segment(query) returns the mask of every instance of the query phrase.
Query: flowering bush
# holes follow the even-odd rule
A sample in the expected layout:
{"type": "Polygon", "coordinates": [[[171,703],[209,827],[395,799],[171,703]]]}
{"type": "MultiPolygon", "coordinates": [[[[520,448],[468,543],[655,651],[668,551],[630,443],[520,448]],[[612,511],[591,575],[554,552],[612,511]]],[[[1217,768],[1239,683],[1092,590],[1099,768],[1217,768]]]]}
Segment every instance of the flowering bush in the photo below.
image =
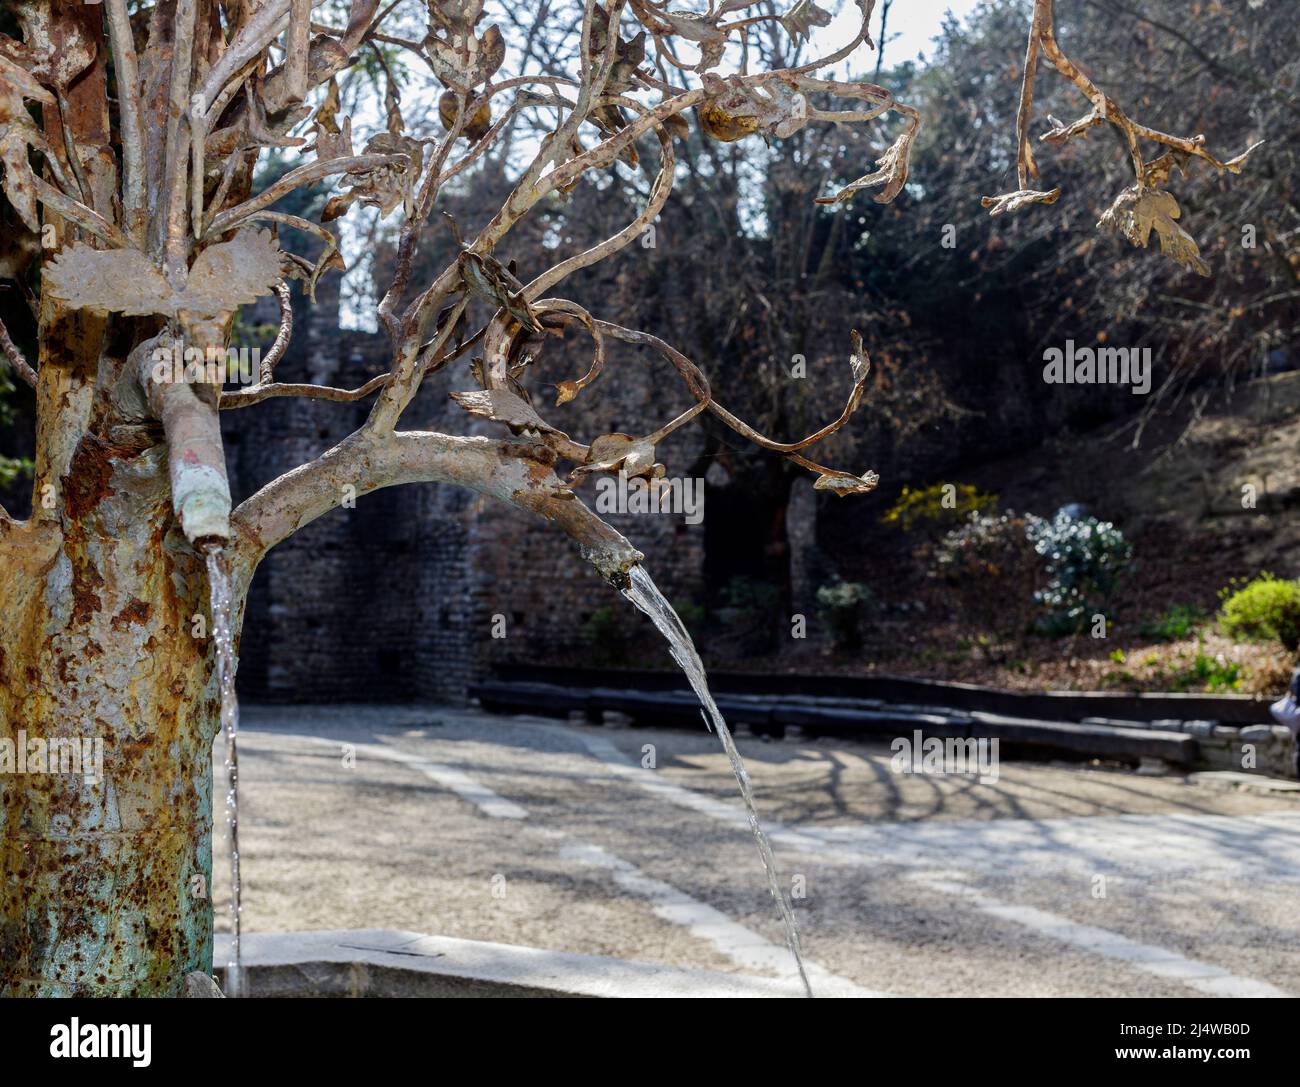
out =
{"type": "Polygon", "coordinates": [[[1090,517],[1077,518],[1063,511],[1050,520],[1036,519],[1026,527],[1028,538],[1045,563],[1048,584],[1035,595],[1050,611],[1048,629],[1062,632],[1080,630],[1090,614],[1105,608],[1132,554],[1132,548],[1115,525],[1090,517]]]}
{"type": "Polygon", "coordinates": [[[894,504],[882,517],[882,523],[895,525],[909,533],[935,526],[950,525],[975,513],[988,513],[996,509],[998,501],[996,495],[980,493],[972,484],[960,484],[936,483],[916,491],[905,486],[894,504]]]}

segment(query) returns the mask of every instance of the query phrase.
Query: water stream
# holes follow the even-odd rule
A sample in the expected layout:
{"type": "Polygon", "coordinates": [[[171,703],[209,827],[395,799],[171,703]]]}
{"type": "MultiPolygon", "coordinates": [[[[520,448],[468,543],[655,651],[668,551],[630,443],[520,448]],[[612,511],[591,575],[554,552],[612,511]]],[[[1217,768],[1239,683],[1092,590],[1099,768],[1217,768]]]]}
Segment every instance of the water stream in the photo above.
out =
{"type": "MultiPolygon", "coordinates": [[[[705,722],[717,733],[736,777],[772,895],[776,901],[799,976],[808,997],[813,995],[803,964],[798,930],[789,899],[783,890],[771,846],[759,822],[749,776],[724,719],[708,687],[703,665],[681,620],[642,566],[633,566],[623,595],[650,619],[668,642],[671,654],[680,667],[705,710],[705,722]]],[[[226,971],[226,996],[243,997],[245,981],[242,970],[240,943],[241,888],[238,825],[238,739],[239,709],[235,686],[236,660],[231,622],[232,594],[229,574],[219,545],[205,549],[211,597],[212,635],[215,643],[221,703],[221,724],[226,740],[226,811],[229,833],[231,949],[226,971]]]]}
{"type": "Polygon", "coordinates": [[[231,623],[232,595],[229,573],[219,546],[214,545],[206,549],[206,562],[210,588],[212,636],[215,643],[221,703],[221,724],[226,740],[226,811],[228,830],[230,873],[231,948],[226,970],[225,996],[240,997],[244,995],[244,979],[242,971],[240,941],[240,866],[238,824],[238,762],[237,741],[239,709],[235,686],[236,660],[231,623]]]}
{"type": "Polygon", "coordinates": [[[803,964],[798,931],[791,905],[782,887],[771,846],[759,823],[748,773],[727,726],[709,689],[703,665],[680,618],[643,567],[636,565],[629,571],[629,585],[622,594],[649,618],[668,642],[671,654],[684,673],[696,695],[706,711],[706,725],[711,721],[728,757],[746,807],[748,818],[768,880],[770,892],[776,901],[784,926],[787,943],[794,957],[800,979],[808,996],[813,995],[803,964]]]}

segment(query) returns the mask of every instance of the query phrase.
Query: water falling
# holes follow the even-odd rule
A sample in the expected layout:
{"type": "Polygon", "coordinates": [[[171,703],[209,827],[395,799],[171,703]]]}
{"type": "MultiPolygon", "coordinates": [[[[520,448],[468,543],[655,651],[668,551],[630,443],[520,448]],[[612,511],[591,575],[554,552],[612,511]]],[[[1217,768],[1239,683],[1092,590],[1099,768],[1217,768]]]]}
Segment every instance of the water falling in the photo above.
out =
{"type": "Polygon", "coordinates": [[[226,997],[244,996],[244,981],[241,964],[240,935],[240,867],[238,825],[238,764],[237,741],[239,709],[235,686],[236,661],[231,623],[232,593],[229,574],[219,544],[205,548],[211,600],[212,634],[216,649],[218,676],[221,700],[221,723],[226,739],[226,811],[228,830],[231,889],[231,949],[226,971],[226,997]]]}
{"type": "Polygon", "coordinates": [[[642,566],[634,565],[629,572],[629,586],[622,590],[625,597],[650,618],[669,643],[671,655],[684,672],[693,690],[707,712],[706,724],[710,718],[728,757],[746,807],[749,822],[767,875],[770,892],[776,901],[783,921],[787,943],[794,957],[803,986],[809,998],[813,995],[804,967],[797,927],[791,905],[782,888],[771,846],[759,823],[748,773],[727,726],[709,689],[703,665],[680,618],[642,566]]]}

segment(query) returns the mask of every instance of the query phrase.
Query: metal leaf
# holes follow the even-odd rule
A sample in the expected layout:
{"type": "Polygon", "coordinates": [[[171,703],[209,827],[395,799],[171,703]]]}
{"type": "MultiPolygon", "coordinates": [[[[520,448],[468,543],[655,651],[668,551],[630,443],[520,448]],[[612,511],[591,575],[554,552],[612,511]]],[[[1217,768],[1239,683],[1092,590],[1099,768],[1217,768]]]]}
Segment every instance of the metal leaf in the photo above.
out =
{"type": "Polygon", "coordinates": [[[867,471],[861,476],[854,476],[849,473],[826,471],[814,483],[814,490],[828,490],[841,496],[857,493],[866,493],[875,489],[879,481],[878,473],[867,471]]]}
{"type": "Polygon", "coordinates": [[[244,230],[230,241],[209,246],[199,254],[190,270],[186,286],[177,303],[178,309],[213,315],[233,310],[271,292],[283,276],[280,248],[268,230],[244,230]]]}
{"type": "Polygon", "coordinates": [[[40,229],[33,177],[28,158],[28,151],[32,141],[29,135],[17,124],[0,126],[0,166],[3,170],[3,185],[4,193],[27,228],[34,233],[39,233],[40,229]]]}
{"type": "MultiPolygon", "coordinates": [[[[485,137],[491,128],[492,122],[490,104],[487,99],[468,99],[465,108],[467,117],[461,131],[461,137],[472,143],[476,143],[485,137]]],[[[439,99],[439,115],[445,129],[449,130],[455,125],[459,104],[459,97],[454,91],[448,90],[443,92],[439,99]]]]}
{"type": "Polygon", "coordinates": [[[534,408],[514,393],[503,389],[491,389],[450,393],[451,398],[470,414],[504,424],[514,433],[560,433],[541,418],[534,408]]]}
{"type": "Polygon", "coordinates": [[[1235,174],[1240,173],[1242,167],[1253,152],[1266,141],[1260,140],[1252,144],[1242,153],[1224,163],[1224,167],[1231,172],[1235,174]]]}
{"type": "Polygon", "coordinates": [[[471,84],[475,84],[489,80],[502,65],[505,55],[505,46],[502,33],[495,24],[488,28],[478,40],[471,84]]]}
{"type": "Polygon", "coordinates": [[[683,12],[656,11],[655,15],[670,25],[675,33],[686,39],[703,44],[725,42],[725,36],[715,24],[715,20],[703,15],[683,12]]]}
{"type": "Polygon", "coordinates": [[[1198,246],[1193,237],[1174,221],[1182,215],[1175,196],[1165,190],[1143,191],[1137,184],[1123,190],[1098,221],[1098,227],[1120,233],[1136,246],[1146,248],[1152,229],[1157,232],[1163,255],[1204,277],[1212,274],[1208,266],[1201,258],[1198,246]]]}
{"type": "MultiPolygon", "coordinates": [[[[619,38],[615,48],[615,56],[605,88],[607,94],[619,93],[632,87],[633,74],[645,60],[647,35],[644,29],[629,41],[619,38]]],[[[588,55],[596,63],[603,57],[608,41],[609,16],[604,7],[598,3],[593,6],[588,55]]]]}
{"type": "Polygon", "coordinates": [[[196,259],[183,290],[175,292],[149,258],[135,249],[97,250],[80,243],[65,248],[44,271],[43,289],[72,307],[135,315],[175,316],[182,311],[199,318],[219,318],[271,291],[282,277],[280,249],[268,231],[247,230],[228,241],[207,247],[196,259]]]}
{"type": "Polygon", "coordinates": [[[43,134],[33,121],[24,104],[24,99],[31,99],[52,107],[55,98],[37,83],[28,72],[0,55],[0,166],[3,170],[3,188],[6,196],[25,226],[34,234],[40,231],[33,176],[28,156],[30,147],[44,151],[48,148],[43,134]]]}
{"type": "Polygon", "coordinates": [[[811,0],[799,0],[795,7],[778,20],[796,43],[810,38],[812,27],[826,27],[832,20],[831,14],[818,6],[811,0]]]}
{"type": "Polygon", "coordinates": [[[316,130],[316,155],[320,161],[354,156],[351,135],[351,117],[343,117],[341,126],[337,116],[340,105],[340,92],[337,80],[332,78],[329,82],[327,93],[312,121],[316,130]]]}
{"type": "Polygon", "coordinates": [[[436,24],[442,27],[462,34],[469,32],[482,16],[485,0],[426,0],[431,26],[436,24]]]}
{"type": "Polygon", "coordinates": [[[620,472],[630,478],[644,477],[648,479],[662,477],[666,471],[665,466],[656,462],[654,445],[646,439],[616,432],[602,435],[592,441],[585,462],[573,470],[572,476],[575,480],[596,472],[620,472]]]}
{"type": "Polygon", "coordinates": [[[526,299],[513,287],[508,272],[495,258],[466,251],[462,253],[458,260],[463,280],[474,292],[495,303],[507,312],[522,326],[532,332],[542,332],[542,328],[526,299]]]}
{"type": "Polygon", "coordinates": [[[481,0],[463,3],[429,1],[430,27],[424,42],[427,57],[436,74],[446,83],[455,86],[471,87],[488,81],[501,66],[505,55],[504,39],[497,25],[491,25],[480,38],[474,35],[473,28],[482,15],[483,5],[481,0]]]}
{"type": "Polygon", "coordinates": [[[348,192],[331,198],[326,204],[321,216],[321,223],[332,221],[342,215],[353,202],[360,200],[363,205],[378,207],[381,217],[386,217],[400,204],[409,203],[411,196],[411,179],[418,175],[422,165],[423,144],[414,138],[385,131],[375,134],[366,142],[365,154],[405,155],[406,163],[399,160],[359,173],[350,173],[344,176],[341,183],[351,186],[348,192]]]}
{"type": "Polygon", "coordinates": [[[850,358],[850,363],[855,386],[864,386],[870,370],[870,361],[865,350],[861,336],[856,330],[851,330],[851,336],[852,352],[850,358]]]}
{"type": "Polygon", "coordinates": [[[1004,213],[1017,211],[1031,204],[1054,204],[1061,194],[1060,186],[1048,191],[1022,190],[993,197],[982,197],[981,207],[991,208],[990,216],[995,217],[1004,213]]]}
{"type": "Polygon", "coordinates": [[[864,188],[885,184],[884,190],[873,198],[877,203],[888,203],[896,197],[907,180],[909,168],[908,160],[910,145],[916,130],[910,126],[876,162],[880,169],[849,184],[833,196],[816,198],[816,204],[831,205],[846,201],[864,188]]]}
{"type": "Polygon", "coordinates": [[[173,292],[163,275],[145,254],[135,249],[96,250],[85,244],[79,243],[65,247],[43,271],[42,292],[61,300],[71,308],[139,315],[171,314],[175,312],[173,292]]]}

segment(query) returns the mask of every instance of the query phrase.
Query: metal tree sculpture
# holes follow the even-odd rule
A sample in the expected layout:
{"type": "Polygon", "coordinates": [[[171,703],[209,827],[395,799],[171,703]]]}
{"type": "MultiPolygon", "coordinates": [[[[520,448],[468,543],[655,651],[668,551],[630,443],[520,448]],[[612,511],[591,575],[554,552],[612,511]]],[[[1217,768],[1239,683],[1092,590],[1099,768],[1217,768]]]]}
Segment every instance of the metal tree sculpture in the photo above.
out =
{"type": "MultiPolygon", "coordinates": [[[[672,195],[675,141],[690,135],[689,115],[708,140],[778,139],[811,124],[860,124],[894,112],[904,127],[872,172],[821,200],[833,204],[869,190],[886,203],[902,190],[920,117],[881,86],[818,76],[868,44],[872,0],[856,0],[861,26],[843,46],[811,62],[749,69],[755,57],[786,56],[783,47],[755,48],[759,34],[800,44],[831,17],[812,0],[796,0],[786,13],[745,14],[761,0],[712,0],[703,14],[640,0],[583,0],[576,57],[544,63],[484,18],[484,0],[427,0],[427,32],[420,41],[384,32],[399,1],[351,0],[341,28],[312,21],[320,0],[156,0],[131,12],[126,1],[10,0],[21,38],[0,37],[0,168],[21,264],[4,266],[28,288],[37,324],[37,358],[30,363],[1,329],[0,344],[16,375],[34,387],[38,407],[33,514],[24,522],[0,512],[0,737],[103,735],[105,780],[3,778],[0,811],[0,973],[6,993],[179,994],[186,972],[211,969],[211,746],[219,715],[212,643],[191,622],[208,611],[201,547],[222,545],[229,561],[237,629],[252,573],[269,549],[352,494],[417,480],[460,484],[553,521],[617,587],[643,556],[577,498],[577,488],[595,472],[657,477],[656,444],[704,411],[750,440],[817,473],[817,487],[843,495],[871,490],[877,479],[816,464],[804,452],[844,425],[864,395],[868,360],[854,334],[848,399],[839,417],[799,442],[779,442],[758,433],[719,404],[699,367],[671,345],[555,294],[565,278],[628,247],[672,195]],[[343,217],[358,203],[398,217],[395,270],[376,312],[390,349],[388,371],[357,389],[278,383],[273,372],[293,332],[288,283],[297,278],[307,293],[342,264],[335,235],[319,223],[275,208],[284,195],[329,178],[341,180],[321,219],[343,217]],[[584,443],[547,424],[527,389],[528,369],[549,341],[569,326],[585,330],[593,347],[588,372],[560,386],[562,404],[602,375],[611,341],[648,346],[673,364],[695,404],[646,435],[602,434],[584,443]],[[287,396],[373,403],[365,423],[337,446],[274,481],[233,510],[217,413],[287,396]],[[641,213],[595,247],[546,268],[542,252],[509,253],[511,229],[543,200],[615,165],[657,160],[654,183],[641,213]],[[552,118],[500,207],[426,286],[410,281],[446,183],[474,167],[524,110],[552,118]],[[405,51],[438,79],[444,134],[431,140],[408,134],[391,83],[385,128],[356,150],[335,78],[377,43],[405,51]],[[271,292],[279,296],[283,324],[254,384],[234,391],[180,363],[188,352],[223,354],[239,307],[271,292]],[[399,430],[402,415],[427,376],[465,359],[475,387],[454,395],[461,407],[508,430],[500,439],[399,430]],[[255,193],[254,169],[270,147],[303,162],[255,193]],[[297,256],[283,240],[300,232],[325,243],[316,261],[297,256]],[[466,324],[471,297],[487,299],[493,316],[473,333],[466,324]],[[311,140],[290,133],[309,123],[311,140]]],[[[1051,38],[1049,3],[1036,8],[1020,134],[1022,190],[1035,167],[1024,136],[1039,48],[1131,139],[1140,190],[1121,212],[1166,234],[1173,213],[1149,191],[1167,176],[1169,155],[1145,165],[1135,149],[1140,137],[1231,170],[1198,147],[1134,125],[1063,58],[1051,38]]],[[[535,32],[562,37],[574,24],[542,4],[535,32]]]]}

